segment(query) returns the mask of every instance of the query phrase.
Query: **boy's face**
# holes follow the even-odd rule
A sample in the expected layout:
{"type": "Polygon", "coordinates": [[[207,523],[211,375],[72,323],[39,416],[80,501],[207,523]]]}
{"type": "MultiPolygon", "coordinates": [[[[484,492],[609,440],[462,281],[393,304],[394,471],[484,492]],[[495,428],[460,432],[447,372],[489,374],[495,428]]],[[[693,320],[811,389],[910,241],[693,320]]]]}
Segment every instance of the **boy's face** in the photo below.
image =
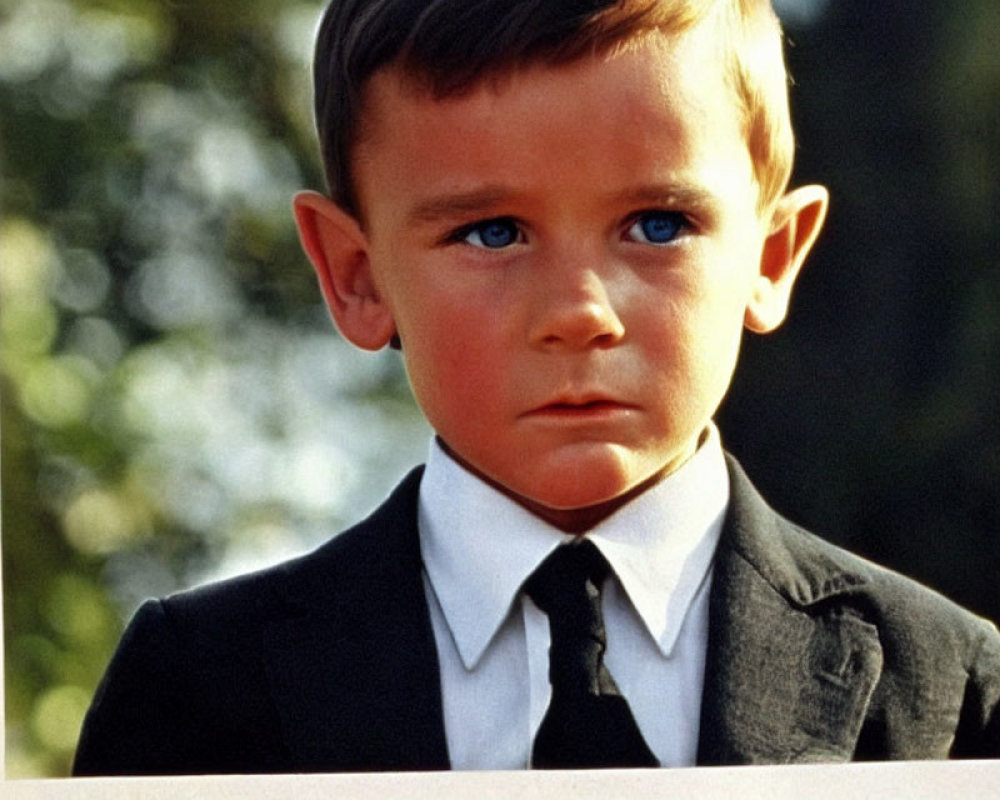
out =
{"type": "Polygon", "coordinates": [[[365,230],[342,217],[330,233],[352,271],[339,282],[368,305],[348,320],[331,297],[337,278],[320,276],[342,331],[362,346],[379,346],[396,330],[417,401],[446,446],[462,463],[566,530],[583,527],[594,506],[611,510],[641,487],[687,460],[729,385],[744,324],[764,330],[780,322],[788,290],[778,287],[780,311],[772,322],[763,304],[774,301],[776,281],[761,264],[769,227],[757,214],[757,189],[734,94],[726,84],[707,35],[697,30],[682,37],[654,37],[613,57],[594,57],[560,67],[531,66],[460,96],[437,100],[403,83],[392,69],[376,74],[369,86],[353,171],[365,230]]]}

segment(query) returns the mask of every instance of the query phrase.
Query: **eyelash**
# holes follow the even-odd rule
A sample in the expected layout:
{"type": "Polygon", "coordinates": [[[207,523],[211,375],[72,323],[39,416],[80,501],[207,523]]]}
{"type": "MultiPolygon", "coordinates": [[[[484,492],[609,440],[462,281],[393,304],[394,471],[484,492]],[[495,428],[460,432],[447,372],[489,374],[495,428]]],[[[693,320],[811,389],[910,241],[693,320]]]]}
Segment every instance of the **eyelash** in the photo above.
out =
{"type": "MultiPolygon", "coordinates": [[[[503,250],[510,246],[524,241],[524,233],[519,223],[513,217],[496,217],[464,225],[448,235],[447,242],[465,244],[485,250],[503,250]],[[510,240],[490,246],[483,238],[492,226],[494,234],[499,234],[504,230],[510,234],[510,240]],[[479,244],[468,241],[473,236],[479,237],[479,244]]],[[[629,218],[625,232],[626,237],[639,226],[655,217],[668,219],[672,226],[672,233],[663,241],[650,241],[649,231],[643,230],[644,239],[631,239],[637,243],[657,247],[665,247],[676,241],[678,237],[691,230],[693,226],[689,218],[681,212],[658,209],[653,209],[640,212],[629,218]]]]}

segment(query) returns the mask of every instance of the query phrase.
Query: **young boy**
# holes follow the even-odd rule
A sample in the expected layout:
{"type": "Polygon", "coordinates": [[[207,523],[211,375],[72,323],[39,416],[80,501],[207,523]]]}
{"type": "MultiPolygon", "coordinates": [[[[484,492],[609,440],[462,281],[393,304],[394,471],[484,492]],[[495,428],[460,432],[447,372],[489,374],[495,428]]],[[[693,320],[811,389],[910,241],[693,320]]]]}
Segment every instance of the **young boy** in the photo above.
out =
{"type": "Polygon", "coordinates": [[[994,627],[907,580],[822,543],[772,512],[722,448],[712,418],[731,380],[743,327],[765,333],[782,323],[794,281],[825,216],[827,193],[815,185],[786,192],[793,150],[778,24],[764,0],[483,0],[334,0],[323,22],[316,55],[317,118],[333,199],[307,192],[294,200],[300,233],[340,332],[361,348],[400,347],[417,401],[437,433],[426,468],[415,470],[375,514],[310,555],[257,574],[145,604],[128,629],[86,720],[75,767],[77,774],[107,774],[684,765],[997,756],[1000,752],[1000,637],[994,627]],[[566,688],[572,673],[588,687],[579,693],[566,688]]]}

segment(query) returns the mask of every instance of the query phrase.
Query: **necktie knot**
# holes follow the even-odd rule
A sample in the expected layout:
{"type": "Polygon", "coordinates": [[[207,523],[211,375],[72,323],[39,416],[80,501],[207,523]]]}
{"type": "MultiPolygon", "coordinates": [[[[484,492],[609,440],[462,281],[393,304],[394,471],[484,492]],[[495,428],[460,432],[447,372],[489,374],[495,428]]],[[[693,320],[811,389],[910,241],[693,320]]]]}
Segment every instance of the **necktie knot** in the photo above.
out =
{"type": "Polygon", "coordinates": [[[526,582],[525,589],[536,605],[548,614],[555,612],[579,612],[587,610],[599,602],[602,586],[610,570],[609,564],[593,543],[586,539],[578,539],[556,548],[539,566],[526,582]]]}

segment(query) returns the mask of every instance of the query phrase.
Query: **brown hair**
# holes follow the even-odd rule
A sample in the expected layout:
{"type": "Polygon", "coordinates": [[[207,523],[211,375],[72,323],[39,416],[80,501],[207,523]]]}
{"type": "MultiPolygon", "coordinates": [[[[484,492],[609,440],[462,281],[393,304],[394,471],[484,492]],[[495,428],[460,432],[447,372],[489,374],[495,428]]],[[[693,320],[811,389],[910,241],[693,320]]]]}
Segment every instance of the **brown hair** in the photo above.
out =
{"type": "Polygon", "coordinates": [[[768,0],[331,0],[320,25],[314,61],[315,116],[328,185],[333,200],[353,214],[358,213],[351,173],[351,155],[358,135],[365,83],[380,68],[393,63],[439,98],[463,92],[486,76],[531,62],[561,63],[610,49],[651,30],[678,34],[709,18],[719,25],[730,78],[744,114],[744,126],[759,189],[759,206],[767,207],[782,195],[791,171],[793,147],[779,25],[768,0]]]}

